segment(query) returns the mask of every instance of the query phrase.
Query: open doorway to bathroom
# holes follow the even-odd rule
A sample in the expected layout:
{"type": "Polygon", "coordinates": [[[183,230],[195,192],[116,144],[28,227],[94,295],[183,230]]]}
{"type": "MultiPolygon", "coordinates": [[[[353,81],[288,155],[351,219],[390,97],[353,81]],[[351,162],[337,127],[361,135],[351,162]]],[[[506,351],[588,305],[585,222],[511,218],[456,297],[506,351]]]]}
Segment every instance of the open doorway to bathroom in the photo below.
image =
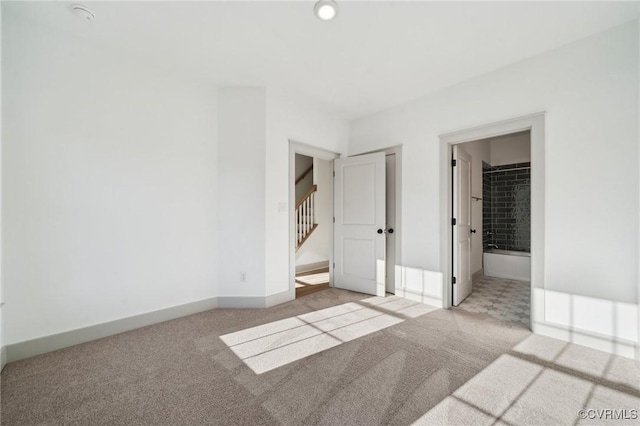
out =
{"type": "Polygon", "coordinates": [[[519,132],[457,144],[453,149],[452,174],[453,188],[452,203],[457,223],[452,225],[452,240],[453,252],[452,267],[455,279],[452,292],[452,305],[468,312],[485,314],[496,319],[517,322],[530,328],[531,267],[531,131],[519,132]]]}

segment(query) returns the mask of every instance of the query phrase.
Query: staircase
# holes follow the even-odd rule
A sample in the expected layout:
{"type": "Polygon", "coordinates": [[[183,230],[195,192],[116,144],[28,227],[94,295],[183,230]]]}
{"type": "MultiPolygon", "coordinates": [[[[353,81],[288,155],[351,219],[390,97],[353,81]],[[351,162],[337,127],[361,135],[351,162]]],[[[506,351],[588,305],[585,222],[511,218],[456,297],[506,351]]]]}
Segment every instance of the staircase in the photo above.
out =
{"type": "Polygon", "coordinates": [[[296,225],[296,251],[298,250],[318,226],[315,216],[315,195],[317,191],[317,185],[313,185],[307,193],[296,205],[295,211],[296,225]]]}

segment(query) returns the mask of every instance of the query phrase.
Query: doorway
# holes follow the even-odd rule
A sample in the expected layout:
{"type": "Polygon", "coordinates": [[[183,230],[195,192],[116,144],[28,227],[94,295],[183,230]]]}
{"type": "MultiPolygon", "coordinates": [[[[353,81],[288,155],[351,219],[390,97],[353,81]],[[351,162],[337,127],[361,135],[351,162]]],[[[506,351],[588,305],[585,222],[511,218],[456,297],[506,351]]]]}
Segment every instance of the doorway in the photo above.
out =
{"type": "MultiPolygon", "coordinates": [[[[383,168],[388,179],[383,180],[385,220],[381,226],[385,242],[382,267],[380,269],[380,262],[376,261],[376,275],[382,270],[382,295],[386,293],[395,293],[396,277],[399,273],[397,266],[401,258],[400,208],[401,204],[401,164],[402,148],[398,146],[379,151],[383,156],[383,168]]],[[[302,155],[310,157],[320,164],[324,161],[330,161],[335,168],[334,160],[340,157],[339,154],[316,148],[290,140],[290,199],[289,203],[292,207],[290,213],[290,299],[296,298],[296,293],[305,293],[305,290],[295,290],[302,288],[301,283],[306,287],[314,286],[316,282],[323,282],[325,288],[334,286],[336,264],[334,259],[335,251],[335,235],[332,233],[331,249],[329,254],[328,271],[326,266],[315,264],[308,268],[300,268],[300,259],[296,259],[296,250],[300,237],[296,227],[297,219],[295,206],[297,207],[295,181],[301,176],[296,176],[296,155],[302,155]],[[326,284],[326,277],[328,273],[328,284],[326,284]]],[[[334,204],[335,193],[331,192],[331,198],[328,202],[335,217],[334,204]]],[[[320,227],[311,232],[316,235],[320,227]]],[[[310,221],[312,229],[315,223],[310,221]]],[[[302,165],[298,169],[304,171],[302,165]]],[[[314,239],[313,234],[308,240],[314,239]]],[[[336,219],[332,217],[331,223],[336,219]]]]}
{"type": "Polygon", "coordinates": [[[544,321],[544,117],[544,113],[531,115],[446,134],[440,136],[441,172],[441,266],[443,273],[443,308],[454,307],[453,287],[456,280],[454,266],[454,246],[452,236],[452,223],[455,216],[453,205],[453,184],[452,159],[454,146],[473,141],[530,131],[530,164],[531,168],[530,183],[530,280],[528,284],[530,295],[529,325],[532,331],[536,332],[536,328],[544,321]]]}
{"type": "Polygon", "coordinates": [[[289,147],[289,212],[289,254],[289,294],[290,300],[331,287],[333,280],[333,252],[332,248],[333,234],[332,214],[333,208],[333,160],[339,158],[340,154],[310,146],[305,144],[289,140],[289,147]]]}
{"type": "Polygon", "coordinates": [[[335,220],[334,225],[335,285],[340,288],[380,296],[396,293],[396,276],[400,274],[400,270],[397,266],[400,260],[401,159],[402,151],[400,146],[387,149],[365,153],[335,161],[335,220]]]}
{"type": "Polygon", "coordinates": [[[531,164],[530,131],[519,132],[467,142],[454,145],[452,167],[453,188],[452,199],[454,222],[452,222],[453,248],[452,266],[455,280],[452,285],[452,305],[469,312],[486,314],[494,318],[529,325],[530,307],[531,197],[531,164]]]}
{"type": "Polygon", "coordinates": [[[295,292],[296,298],[327,289],[330,285],[330,277],[329,268],[332,240],[332,231],[333,165],[331,161],[296,153],[295,158],[295,234],[295,292]]]}

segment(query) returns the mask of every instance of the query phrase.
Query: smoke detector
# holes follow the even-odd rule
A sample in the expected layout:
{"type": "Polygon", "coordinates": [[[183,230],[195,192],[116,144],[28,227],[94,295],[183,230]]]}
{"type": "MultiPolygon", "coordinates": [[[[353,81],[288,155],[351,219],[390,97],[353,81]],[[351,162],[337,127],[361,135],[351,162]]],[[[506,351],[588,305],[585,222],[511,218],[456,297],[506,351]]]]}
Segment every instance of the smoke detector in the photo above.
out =
{"type": "Polygon", "coordinates": [[[89,22],[93,22],[95,18],[95,14],[85,6],[77,4],[73,4],[72,6],[71,4],[71,9],[74,14],[82,19],[87,21],[89,22]]]}

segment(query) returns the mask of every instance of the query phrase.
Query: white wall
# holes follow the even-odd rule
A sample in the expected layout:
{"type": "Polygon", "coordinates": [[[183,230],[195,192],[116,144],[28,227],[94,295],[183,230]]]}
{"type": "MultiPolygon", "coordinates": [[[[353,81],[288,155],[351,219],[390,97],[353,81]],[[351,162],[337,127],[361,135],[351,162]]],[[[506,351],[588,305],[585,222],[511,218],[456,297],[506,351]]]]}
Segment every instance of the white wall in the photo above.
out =
{"type": "Polygon", "coordinates": [[[290,179],[289,174],[289,144],[290,140],[338,153],[345,153],[348,136],[348,123],[329,111],[306,100],[279,90],[269,89],[267,93],[267,134],[265,194],[266,230],[265,250],[266,254],[266,295],[271,295],[289,292],[289,212],[280,212],[278,208],[280,203],[288,204],[290,179]]]}
{"type": "Polygon", "coordinates": [[[490,139],[491,160],[487,162],[493,166],[527,162],[531,162],[530,137],[530,132],[523,132],[515,134],[502,136],[490,139]]]}
{"type": "MultiPolygon", "coordinates": [[[[297,204],[308,192],[314,184],[313,172],[310,172],[295,185],[295,198],[297,204]]],[[[313,165],[314,159],[311,157],[299,154],[296,154],[295,159],[295,181],[297,181],[307,169],[313,165]]]]}
{"type": "Polygon", "coordinates": [[[266,93],[264,88],[238,88],[220,88],[218,95],[218,201],[220,208],[218,212],[218,259],[219,297],[262,295],[264,284],[264,255],[265,233],[264,208],[265,142],[266,93]]]}
{"type": "MultiPolygon", "coordinates": [[[[12,17],[3,16],[3,87],[10,87],[3,94],[2,220],[3,230],[2,274],[7,305],[3,308],[4,323],[11,324],[4,337],[7,345],[215,297],[260,297],[289,292],[288,198],[289,194],[289,139],[337,152],[346,152],[348,124],[321,107],[284,92],[262,88],[226,88],[220,90],[158,71],[100,47],[12,17]]],[[[248,298],[246,305],[260,303],[248,298]]]]}
{"type": "Polygon", "coordinates": [[[313,173],[313,180],[317,186],[317,191],[315,197],[315,204],[316,222],[318,226],[296,253],[296,267],[301,267],[301,270],[305,270],[304,265],[312,265],[322,262],[328,262],[332,254],[333,231],[333,165],[331,161],[314,158],[313,161],[314,168],[313,173]]]}
{"type": "Polygon", "coordinates": [[[213,297],[216,290],[216,92],[122,58],[117,54],[15,18],[5,11],[2,23],[3,46],[2,83],[3,125],[2,188],[3,224],[2,254],[4,291],[5,345],[213,297]]]}
{"type": "MultiPolygon", "coordinates": [[[[483,198],[483,184],[482,165],[483,161],[489,163],[491,155],[490,142],[487,140],[480,140],[461,144],[462,148],[472,157],[471,172],[471,193],[472,197],[483,198]]],[[[476,229],[476,233],[472,234],[471,243],[471,267],[472,273],[478,272],[482,267],[483,245],[482,241],[483,231],[483,218],[482,213],[483,201],[471,199],[471,212],[472,228],[476,229]]]]}
{"type": "Polygon", "coordinates": [[[390,110],[359,120],[351,124],[349,153],[354,154],[403,143],[403,260],[405,265],[433,271],[440,271],[440,185],[440,167],[439,136],[446,133],[546,110],[545,149],[545,280],[542,284],[545,294],[559,303],[546,299],[546,322],[561,330],[570,330],[563,337],[568,339],[582,332],[603,336],[609,340],[638,341],[638,172],[638,23],[634,22],[479,77],[390,110]]]}
{"type": "MultiPolygon", "coordinates": [[[[342,150],[347,140],[347,124],[318,107],[281,91],[261,88],[224,88],[219,90],[219,136],[218,163],[219,206],[235,206],[220,210],[218,230],[219,246],[219,297],[261,297],[283,294],[285,300],[289,291],[289,216],[288,212],[289,182],[294,180],[289,175],[289,140],[303,141],[307,144],[334,151],[342,150]],[[243,283],[240,278],[244,271],[247,280],[243,283]]],[[[236,306],[244,305],[240,299],[236,306]]]]}

